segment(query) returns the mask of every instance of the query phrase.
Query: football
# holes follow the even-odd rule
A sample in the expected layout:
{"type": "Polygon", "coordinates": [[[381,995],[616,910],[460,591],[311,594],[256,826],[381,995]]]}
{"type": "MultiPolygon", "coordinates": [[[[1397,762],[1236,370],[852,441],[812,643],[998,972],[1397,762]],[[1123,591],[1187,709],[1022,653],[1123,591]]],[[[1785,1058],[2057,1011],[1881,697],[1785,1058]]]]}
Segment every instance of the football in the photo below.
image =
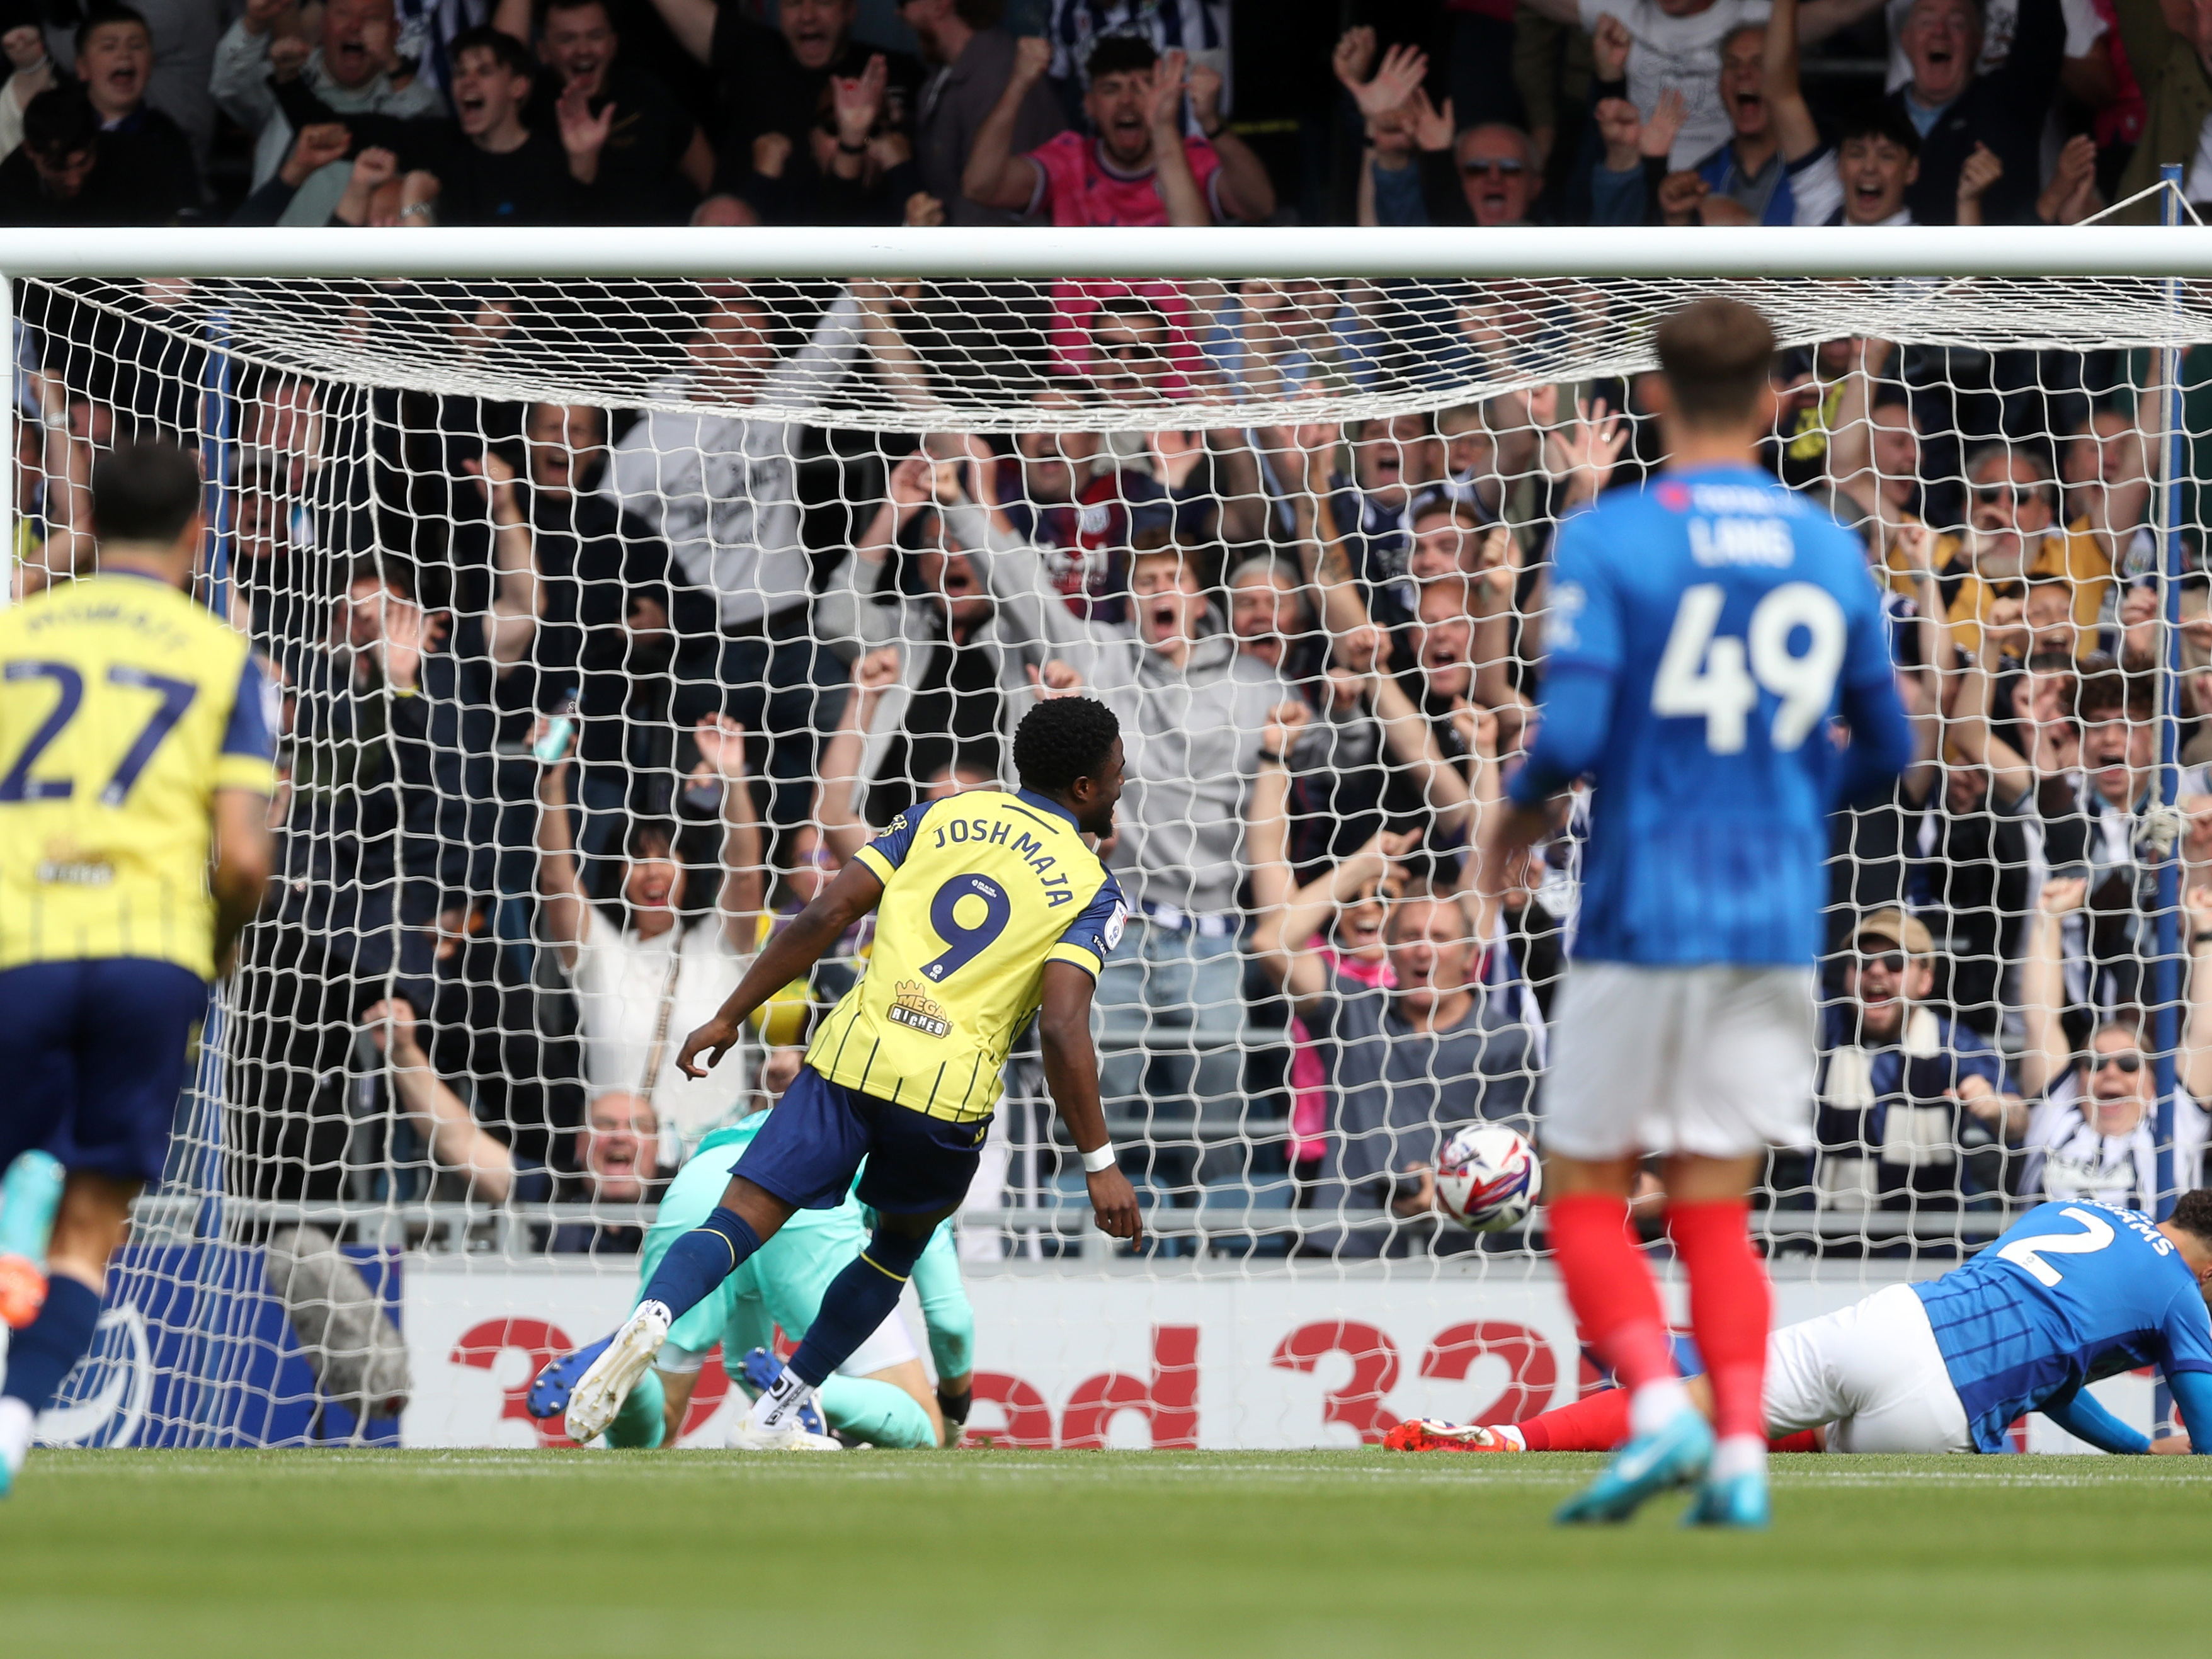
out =
{"type": "Polygon", "coordinates": [[[1440,1158],[1435,1179],[1438,1207],[1462,1226],[1477,1232],[1499,1231],[1525,1220],[1540,1191],[1540,1167],[1534,1148],[1522,1134],[1504,1125],[1487,1124],[1466,1127],[1453,1136],[1440,1158]]]}

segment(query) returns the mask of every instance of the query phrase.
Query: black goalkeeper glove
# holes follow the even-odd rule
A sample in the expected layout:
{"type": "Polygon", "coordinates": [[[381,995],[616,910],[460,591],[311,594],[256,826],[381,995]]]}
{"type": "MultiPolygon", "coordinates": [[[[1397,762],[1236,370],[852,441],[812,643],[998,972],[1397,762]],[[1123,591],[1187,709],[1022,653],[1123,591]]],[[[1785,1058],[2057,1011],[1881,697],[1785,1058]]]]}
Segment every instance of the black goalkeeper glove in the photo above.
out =
{"type": "Polygon", "coordinates": [[[951,1392],[941,1386],[937,1390],[937,1398],[947,1427],[946,1443],[950,1445],[957,1443],[972,1407],[973,1400],[972,1387],[951,1392]]]}

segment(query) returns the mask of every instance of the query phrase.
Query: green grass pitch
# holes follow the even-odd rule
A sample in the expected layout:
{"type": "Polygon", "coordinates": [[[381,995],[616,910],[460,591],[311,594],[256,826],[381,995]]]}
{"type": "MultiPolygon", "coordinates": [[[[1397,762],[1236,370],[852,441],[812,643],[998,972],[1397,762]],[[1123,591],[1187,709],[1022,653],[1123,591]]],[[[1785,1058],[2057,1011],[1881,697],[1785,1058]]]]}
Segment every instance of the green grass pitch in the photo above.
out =
{"type": "Polygon", "coordinates": [[[0,1512],[0,1651],[11,1655],[323,1656],[493,1656],[939,1655],[1060,1659],[1182,1656],[1628,1655],[1876,1656],[2148,1652],[2201,1647],[2211,1601],[2212,1481],[2196,1458],[1780,1458],[1771,1534],[1684,1534],[1670,1498],[1623,1529],[1559,1531],[1547,1516],[1600,1460],[1343,1453],[851,1454],[828,1458],[646,1454],[291,1452],[39,1454],[0,1512]]]}

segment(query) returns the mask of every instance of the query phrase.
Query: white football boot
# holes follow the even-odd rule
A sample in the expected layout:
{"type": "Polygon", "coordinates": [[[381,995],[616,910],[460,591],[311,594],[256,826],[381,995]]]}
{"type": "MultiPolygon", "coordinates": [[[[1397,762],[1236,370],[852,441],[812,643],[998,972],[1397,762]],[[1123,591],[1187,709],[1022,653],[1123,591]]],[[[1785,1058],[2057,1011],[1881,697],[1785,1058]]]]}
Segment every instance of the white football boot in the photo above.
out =
{"type": "Polygon", "coordinates": [[[772,1428],[757,1425],[749,1413],[737,1419],[730,1430],[726,1443],[730,1449],[747,1451],[834,1452],[842,1450],[842,1443],[828,1434],[816,1432],[807,1428],[801,1420],[803,1407],[787,1412],[781,1422],[772,1428]]]}
{"type": "Polygon", "coordinates": [[[601,1436],[617,1416],[628,1395],[649,1367],[665,1339],[672,1322],[667,1308],[657,1301],[641,1304],[610,1341],[607,1347],[574,1384],[564,1419],[565,1432],[578,1445],[588,1445],[601,1436]]]}

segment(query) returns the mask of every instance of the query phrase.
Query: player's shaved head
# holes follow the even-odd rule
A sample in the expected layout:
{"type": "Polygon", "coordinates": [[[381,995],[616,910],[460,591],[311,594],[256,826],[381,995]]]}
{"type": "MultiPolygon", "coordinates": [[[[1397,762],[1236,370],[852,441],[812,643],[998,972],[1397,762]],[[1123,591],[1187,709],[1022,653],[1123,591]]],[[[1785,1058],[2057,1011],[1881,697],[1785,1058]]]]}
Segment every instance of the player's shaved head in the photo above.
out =
{"type": "Polygon", "coordinates": [[[1730,427],[1752,420],[1770,374],[1776,349],[1774,333],[1764,316],[1753,307],[1735,300],[1717,296],[1699,300],[1678,310],[1660,325],[1655,343],[1677,418],[1690,426],[1730,427]]]}
{"type": "Polygon", "coordinates": [[[125,442],[96,460],[91,471],[90,486],[94,534],[101,540],[167,545],[179,538],[202,505],[202,481],[197,457],[173,442],[157,440],[125,442]]]}

